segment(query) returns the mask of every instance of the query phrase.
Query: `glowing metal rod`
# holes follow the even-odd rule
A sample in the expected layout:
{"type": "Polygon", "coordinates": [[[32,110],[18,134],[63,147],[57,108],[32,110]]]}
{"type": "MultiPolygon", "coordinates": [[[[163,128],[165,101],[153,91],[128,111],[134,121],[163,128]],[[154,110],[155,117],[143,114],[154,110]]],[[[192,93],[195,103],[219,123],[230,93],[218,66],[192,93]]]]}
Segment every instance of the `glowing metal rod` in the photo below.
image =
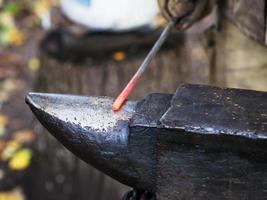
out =
{"type": "Polygon", "coordinates": [[[175,22],[174,21],[170,21],[153,47],[141,65],[138,70],[130,81],[124,89],[116,99],[112,106],[113,111],[119,111],[128,97],[131,93],[134,88],[137,84],[142,75],[147,68],[151,61],[155,56],[168,37],[171,31],[174,26],[175,22]]]}

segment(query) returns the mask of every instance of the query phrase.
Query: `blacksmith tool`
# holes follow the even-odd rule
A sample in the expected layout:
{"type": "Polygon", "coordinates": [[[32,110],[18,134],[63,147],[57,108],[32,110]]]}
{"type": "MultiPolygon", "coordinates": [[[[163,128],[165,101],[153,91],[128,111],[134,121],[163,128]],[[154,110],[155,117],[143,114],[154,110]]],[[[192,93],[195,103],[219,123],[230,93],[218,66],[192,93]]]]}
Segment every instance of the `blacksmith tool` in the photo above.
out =
{"type": "Polygon", "coordinates": [[[191,199],[197,200],[204,199],[252,199],[262,200],[267,198],[267,93],[247,90],[227,89],[197,85],[181,85],[175,94],[151,94],[140,102],[128,101],[120,111],[114,113],[111,108],[112,98],[104,97],[88,97],[52,94],[30,93],[25,100],[40,122],[67,148],[81,159],[128,186],[156,194],[158,200],[191,199]]]}
{"type": "Polygon", "coordinates": [[[116,99],[112,106],[113,111],[117,111],[120,110],[124,103],[127,99],[135,87],[152,60],[165,42],[174,26],[179,30],[184,30],[191,26],[194,22],[200,19],[208,9],[209,5],[209,0],[197,0],[199,1],[191,0],[186,1],[182,0],[171,0],[173,1],[165,0],[158,0],[159,5],[165,17],[170,20],[168,24],[155,44],[141,65],[138,70],[126,86],[116,99]]]}

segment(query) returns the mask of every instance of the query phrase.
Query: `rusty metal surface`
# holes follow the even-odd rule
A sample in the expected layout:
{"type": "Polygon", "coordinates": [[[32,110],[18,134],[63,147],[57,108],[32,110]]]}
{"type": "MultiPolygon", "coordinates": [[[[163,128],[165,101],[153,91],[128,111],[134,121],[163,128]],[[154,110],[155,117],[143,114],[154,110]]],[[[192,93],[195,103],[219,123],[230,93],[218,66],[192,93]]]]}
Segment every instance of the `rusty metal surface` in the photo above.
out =
{"type": "Polygon", "coordinates": [[[221,4],[221,8],[227,18],[240,28],[245,33],[258,41],[263,44],[266,44],[266,9],[266,1],[264,0],[253,0],[255,1],[247,0],[228,0],[226,1],[219,1],[219,4],[221,4]]]}

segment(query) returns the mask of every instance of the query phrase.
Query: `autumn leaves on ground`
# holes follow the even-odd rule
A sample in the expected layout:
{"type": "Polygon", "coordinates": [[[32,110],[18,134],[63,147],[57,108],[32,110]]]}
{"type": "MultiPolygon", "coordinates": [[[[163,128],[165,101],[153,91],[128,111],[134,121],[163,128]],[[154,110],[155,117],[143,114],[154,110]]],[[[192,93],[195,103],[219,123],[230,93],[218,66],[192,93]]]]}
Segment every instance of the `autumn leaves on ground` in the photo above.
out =
{"type": "Polygon", "coordinates": [[[31,114],[24,102],[25,95],[33,86],[34,78],[36,73],[39,69],[40,65],[38,58],[36,58],[36,54],[38,46],[38,42],[43,32],[40,27],[40,22],[42,15],[50,7],[51,1],[9,0],[6,1],[0,0],[0,200],[20,200],[25,199],[20,183],[23,179],[30,165],[33,154],[32,145],[35,139],[35,132],[31,130],[32,118],[31,114]]]}

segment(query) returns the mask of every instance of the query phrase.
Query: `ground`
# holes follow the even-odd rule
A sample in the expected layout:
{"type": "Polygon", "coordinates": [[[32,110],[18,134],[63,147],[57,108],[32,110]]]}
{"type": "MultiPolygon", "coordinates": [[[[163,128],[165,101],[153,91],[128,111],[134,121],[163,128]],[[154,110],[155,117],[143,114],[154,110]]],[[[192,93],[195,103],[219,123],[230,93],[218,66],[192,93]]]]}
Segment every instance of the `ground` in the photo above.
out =
{"type": "MultiPolygon", "coordinates": [[[[21,185],[28,172],[31,165],[31,159],[33,155],[32,144],[35,139],[35,134],[31,127],[33,117],[24,100],[27,93],[32,89],[37,72],[39,68],[39,61],[37,57],[39,41],[42,36],[43,31],[39,28],[35,27],[30,29],[24,29],[24,25],[29,22],[30,18],[22,18],[22,20],[18,20],[18,24],[16,21],[16,30],[20,30],[22,32],[15,33],[16,41],[4,43],[0,46],[0,192],[0,199],[6,200],[10,199],[15,200],[25,199],[21,185]],[[23,39],[19,37],[23,33],[23,39]]],[[[3,10],[1,10],[0,15],[3,15],[3,10]]]]}

